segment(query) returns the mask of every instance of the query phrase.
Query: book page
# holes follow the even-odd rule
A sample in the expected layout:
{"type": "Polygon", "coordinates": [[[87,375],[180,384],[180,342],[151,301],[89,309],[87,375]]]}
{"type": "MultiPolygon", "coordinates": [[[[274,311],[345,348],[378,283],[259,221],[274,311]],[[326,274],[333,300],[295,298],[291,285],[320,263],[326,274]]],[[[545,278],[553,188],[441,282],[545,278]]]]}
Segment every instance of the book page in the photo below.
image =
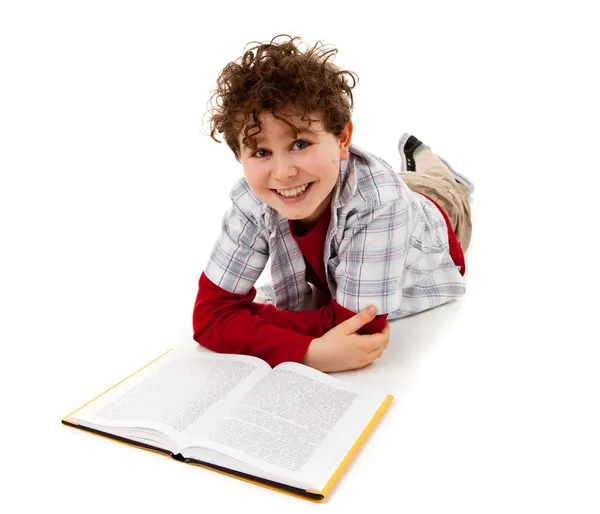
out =
{"type": "Polygon", "coordinates": [[[246,395],[221,419],[205,429],[191,444],[216,450],[282,477],[295,477],[312,478],[315,483],[321,483],[333,473],[387,396],[382,392],[368,390],[329,376],[311,368],[295,363],[285,363],[278,366],[246,395]]]}
{"type": "MultiPolygon", "coordinates": [[[[140,428],[160,432],[173,441],[180,448],[191,439],[202,421],[233,404],[271,370],[264,361],[252,357],[209,353],[196,353],[176,352],[161,359],[158,365],[150,366],[71,417],[93,427],[105,427],[136,428],[128,433],[147,444],[149,435],[140,437],[140,428]]],[[[127,430],[112,431],[105,430],[126,437],[127,430]]]]}

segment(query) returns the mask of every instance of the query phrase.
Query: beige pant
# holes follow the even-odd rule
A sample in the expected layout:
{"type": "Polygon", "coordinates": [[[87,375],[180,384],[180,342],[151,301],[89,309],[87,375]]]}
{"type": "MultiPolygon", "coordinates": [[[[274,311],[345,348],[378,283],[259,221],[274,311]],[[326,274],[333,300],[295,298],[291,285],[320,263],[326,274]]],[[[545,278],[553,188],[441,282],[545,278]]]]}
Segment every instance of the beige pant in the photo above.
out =
{"type": "Polygon", "coordinates": [[[431,198],[442,208],[449,218],[462,250],[466,253],[470,243],[472,228],[468,189],[460,183],[456,182],[450,170],[429,148],[421,148],[416,150],[414,155],[416,172],[400,172],[402,178],[411,190],[425,195],[431,198]]]}

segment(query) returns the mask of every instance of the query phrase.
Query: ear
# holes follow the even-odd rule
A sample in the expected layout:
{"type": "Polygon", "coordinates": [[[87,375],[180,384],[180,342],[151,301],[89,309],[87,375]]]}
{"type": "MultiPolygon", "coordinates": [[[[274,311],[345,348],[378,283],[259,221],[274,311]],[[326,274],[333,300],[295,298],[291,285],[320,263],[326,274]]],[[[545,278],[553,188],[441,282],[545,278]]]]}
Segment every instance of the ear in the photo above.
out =
{"type": "Polygon", "coordinates": [[[349,120],[339,136],[340,160],[342,161],[347,159],[349,154],[349,147],[351,143],[352,136],[353,130],[353,125],[352,120],[349,120]]]}

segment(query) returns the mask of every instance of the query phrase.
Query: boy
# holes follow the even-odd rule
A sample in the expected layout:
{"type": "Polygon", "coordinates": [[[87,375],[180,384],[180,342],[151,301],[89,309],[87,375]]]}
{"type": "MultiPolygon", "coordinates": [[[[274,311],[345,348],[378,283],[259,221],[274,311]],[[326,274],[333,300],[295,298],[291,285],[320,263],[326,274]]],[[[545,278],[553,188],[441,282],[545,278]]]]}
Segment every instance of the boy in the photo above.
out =
{"type": "Polygon", "coordinates": [[[212,97],[211,137],[220,132],[245,171],[231,191],[232,204],[223,220],[222,233],[201,276],[193,315],[194,339],[206,348],[223,353],[242,353],[258,356],[273,366],[285,361],[301,362],[327,373],[363,367],[380,357],[389,342],[389,320],[429,309],[464,294],[464,257],[471,231],[468,197],[473,185],[443,162],[415,137],[405,133],[400,140],[402,167],[400,175],[381,159],[352,144],[352,91],[357,78],[353,72],[343,71],[328,61],[338,50],[327,50],[318,43],[303,53],[288,35],[288,40],[256,45],[222,70],[212,97]],[[270,258],[273,286],[265,303],[256,303],[254,285],[270,258]],[[312,288],[327,300],[318,310],[300,310],[312,288]]]}

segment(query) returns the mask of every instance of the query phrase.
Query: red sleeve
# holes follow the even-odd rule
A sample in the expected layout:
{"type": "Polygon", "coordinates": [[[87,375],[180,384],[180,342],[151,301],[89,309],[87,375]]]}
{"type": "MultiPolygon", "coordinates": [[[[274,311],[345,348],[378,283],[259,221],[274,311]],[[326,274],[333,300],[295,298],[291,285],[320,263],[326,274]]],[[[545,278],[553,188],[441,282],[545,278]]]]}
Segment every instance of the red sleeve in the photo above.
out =
{"type": "MultiPolygon", "coordinates": [[[[280,310],[273,305],[253,303],[251,307],[252,312],[272,324],[282,328],[286,328],[297,332],[315,337],[320,337],[337,325],[355,315],[355,313],[345,308],[333,299],[329,304],[313,311],[302,311],[280,310]]],[[[385,325],[388,314],[376,316],[373,320],[359,330],[358,334],[374,334],[382,331],[385,325]]]]}
{"type": "MultiPolygon", "coordinates": [[[[370,322],[358,330],[358,334],[372,334],[381,332],[385,326],[388,317],[387,313],[382,315],[378,315],[370,322]]],[[[330,303],[333,304],[335,324],[335,327],[356,314],[352,311],[345,308],[334,300],[330,303]]]]}
{"type": "MultiPolygon", "coordinates": [[[[246,296],[227,292],[213,283],[202,273],[193,313],[193,339],[206,348],[221,353],[244,354],[256,356],[263,359],[271,366],[288,361],[301,362],[312,340],[323,335],[332,328],[356,314],[332,300],[330,304],[313,311],[278,310],[275,306],[252,302],[257,292],[253,289],[246,296]]],[[[375,319],[361,329],[358,334],[370,334],[382,331],[388,315],[378,315],[375,319]]]]}
{"type": "Polygon", "coordinates": [[[276,326],[254,314],[251,308],[256,292],[254,288],[246,295],[229,293],[211,282],[203,273],[199,282],[199,288],[193,312],[193,339],[206,348],[221,353],[245,354],[259,357],[272,366],[288,361],[301,362],[314,337],[276,326]]]}

